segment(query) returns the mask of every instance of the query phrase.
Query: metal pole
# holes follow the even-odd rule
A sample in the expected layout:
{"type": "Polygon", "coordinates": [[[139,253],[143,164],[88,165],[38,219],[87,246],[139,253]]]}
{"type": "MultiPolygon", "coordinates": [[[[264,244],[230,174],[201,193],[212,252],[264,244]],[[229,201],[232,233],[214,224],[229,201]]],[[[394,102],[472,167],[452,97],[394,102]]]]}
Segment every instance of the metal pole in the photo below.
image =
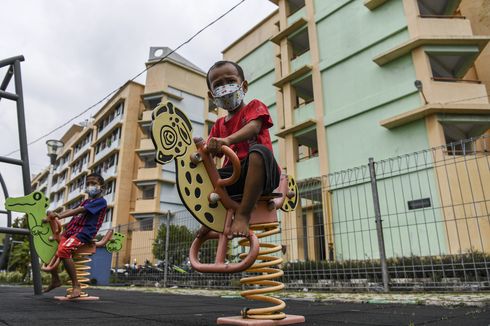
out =
{"type": "MultiPolygon", "coordinates": [[[[24,109],[23,94],[21,75],[20,61],[14,61],[14,73],[15,89],[16,93],[19,97],[17,100],[17,117],[19,137],[20,152],[22,163],[22,174],[23,178],[24,194],[27,195],[31,193],[31,183],[29,165],[25,119],[24,109]]],[[[39,259],[35,250],[32,235],[29,235],[29,241],[31,261],[34,291],[35,295],[42,295],[42,283],[40,271],[39,259]]]]}
{"type": "Polygon", "coordinates": [[[167,287],[168,267],[169,266],[168,261],[168,251],[169,243],[170,223],[170,211],[167,212],[166,227],[166,233],[165,244],[165,248],[164,275],[164,285],[165,289],[167,287]]]}
{"type": "MultiPolygon", "coordinates": [[[[118,276],[119,270],[118,266],[119,254],[119,249],[116,253],[116,257],[115,270],[115,280],[117,284],[118,282],[118,276]]],[[[118,225],[117,230],[118,233],[120,233],[120,227],[121,229],[120,225],[118,225]]]]}
{"type": "Polygon", "coordinates": [[[369,158],[369,168],[373,200],[375,216],[376,227],[378,242],[380,258],[382,273],[384,292],[389,292],[389,283],[387,266],[383,232],[382,227],[381,212],[380,208],[376,177],[374,163],[375,165],[374,158],[369,158]]]}

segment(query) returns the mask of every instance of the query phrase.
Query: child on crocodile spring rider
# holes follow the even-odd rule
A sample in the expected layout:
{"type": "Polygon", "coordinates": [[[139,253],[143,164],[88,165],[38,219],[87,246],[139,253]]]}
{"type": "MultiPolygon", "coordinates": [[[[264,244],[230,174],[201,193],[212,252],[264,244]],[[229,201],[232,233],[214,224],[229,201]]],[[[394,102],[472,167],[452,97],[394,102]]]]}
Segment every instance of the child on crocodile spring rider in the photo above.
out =
{"type": "MultiPolygon", "coordinates": [[[[97,233],[104,219],[108,202],[103,197],[104,185],[104,181],[103,177],[95,173],[87,175],[86,182],[86,189],[85,191],[88,195],[88,199],[84,200],[77,208],[65,210],[64,212],[58,213],[48,211],[46,216],[50,219],[61,219],[72,216],[75,217],[65,226],[65,231],[61,234],[61,238],[56,255],[63,260],[63,263],[71,279],[73,288],[69,298],[71,299],[79,297],[81,290],[80,285],[77,279],[75,265],[72,258],[73,252],[85,243],[90,243],[97,233]]],[[[48,292],[61,285],[61,282],[58,273],[56,269],[51,272],[52,276],[51,284],[43,292],[48,292]]]]}
{"type": "MultiPolygon", "coordinates": [[[[280,179],[281,171],[273,156],[272,145],[268,129],[273,126],[272,120],[269,114],[267,106],[256,98],[247,104],[243,100],[244,96],[248,89],[248,83],[245,79],[242,68],[234,62],[228,61],[217,61],[209,70],[207,74],[208,97],[219,107],[227,111],[227,115],[218,119],[210,132],[207,142],[208,151],[213,155],[222,156],[221,149],[223,145],[229,146],[237,155],[241,162],[241,170],[240,179],[234,184],[226,188],[229,195],[243,194],[239,207],[236,211],[233,220],[230,237],[236,236],[247,237],[249,233],[249,222],[252,210],[262,194],[268,194],[278,187],[280,179]]],[[[221,178],[226,178],[232,175],[232,166],[230,161],[225,158],[223,166],[219,171],[221,178]]],[[[210,230],[203,226],[198,232],[197,237],[202,236],[210,230]]]]}

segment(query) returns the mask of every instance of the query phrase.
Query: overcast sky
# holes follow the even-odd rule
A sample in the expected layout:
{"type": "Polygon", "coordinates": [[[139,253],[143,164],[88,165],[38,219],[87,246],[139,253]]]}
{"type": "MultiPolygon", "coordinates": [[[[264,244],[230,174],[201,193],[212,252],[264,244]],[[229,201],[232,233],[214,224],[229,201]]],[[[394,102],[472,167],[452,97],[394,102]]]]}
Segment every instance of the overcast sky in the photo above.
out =
{"type": "MultiPolygon", "coordinates": [[[[0,44],[0,60],[22,54],[26,60],[21,63],[28,142],[33,140],[61,125],[104,97],[144,69],[150,46],[165,46],[175,48],[240,1],[235,0],[62,0],[2,0],[0,12],[0,26],[2,33],[0,44]]],[[[222,57],[221,51],[276,9],[275,5],[267,0],[247,0],[177,52],[204,70],[222,57]]],[[[0,155],[5,155],[19,148],[15,104],[3,98],[0,102],[0,155]]],[[[45,141],[49,139],[59,139],[70,125],[29,147],[30,173],[35,174],[48,164],[45,141]]],[[[10,197],[23,195],[22,180],[20,168],[0,163],[0,171],[6,182],[10,197]]],[[[73,122],[80,122],[94,114],[100,106],[93,109],[73,122]]],[[[0,210],[4,208],[4,197],[3,192],[0,196],[0,210]]],[[[0,214],[0,226],[4,225],[5,216],[0,214]]],[[[144,84],[145,78],[144,74],[136,80],[144,84]]],[[[4,67],[0,72],[0,82],[5,75],[4,67]]],[[[14,91],[12,81],[8,90],[14,91]]],[[[10,156],[20,158],[19,152],[10,156]]]]}

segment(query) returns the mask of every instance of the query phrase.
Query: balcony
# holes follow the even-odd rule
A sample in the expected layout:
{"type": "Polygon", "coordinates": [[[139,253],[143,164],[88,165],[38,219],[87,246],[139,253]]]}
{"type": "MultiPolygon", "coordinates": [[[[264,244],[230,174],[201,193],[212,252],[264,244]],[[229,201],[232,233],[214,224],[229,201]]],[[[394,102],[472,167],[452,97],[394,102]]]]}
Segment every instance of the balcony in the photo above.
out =
{"type": "Polygon", "coordinates": [[[143,121],[148,122],[152,120],[151,115],[152,115],[152,111],[150,110],[146,110],[142,112],[141,119],[138,121],[143,122],[143,121]]]}
{"type": "Polygon", "coordinates": [[[300,124],[310,119],[315,119],[315,105],[314,101],[294,109],[294,123],[295,125],[300,124]]]}
{"type": "Polygon", "coordinates": [[[104,196],[104,197],[106,200],[108,205],[113,204],[115,196],[115,192],[113,190],[113,192],[104,196]]]}
{"type": "Polygon", "coordinates": [[[319,167],[320,165],[319,158],[318,156],[314,156],[309,158],[303,159],[301,160],[296,163],[296,180],[302,180],[310,178],[316,177],[320,175],[320,171],[319,167]]]}
{"type": "Polygon", "coordinates": [[[84,194],[84,188],[82,187],[78,188],[76,188],[71,192],[68,193],[66,201],[68,202],[80,196],[83,196],[84,194]]]}
{"type": "Polygon", "coordinates": [[[158,211],[159,209],[159,201],[154,198],[150,199],[137,199],[135,203],[135,213],[154,212],[158,211]]]}
{"type": "Polygon", "coordinates": [[[291,62],[291,71],[295,71],[302,67],[303,66],[312,64],[311,63],[311,56],[310,51],[308,51],[293,59],[291,62]]]}
{"type": "Polygon", "coordinates": [[[106,180],[110,179],[111,178],[116,176],[117,174],[117,166],[115,163],[113,166],[105,170],[103,168],[100,173],[102,177],[106,180]]]}
{"type": "Polygon", "coordinates": [[[74,161],[87,151],[90,147],[90,142],[89,142],[86,144],[75,153],[73,155],[72,161],[74,161]]]}
{"type": "Polygon", "coordinates": [[[161,179],[162,177],[162,170],[161,168],[158,164],[156,167],[152,168],[139,168],[138,171],[137,177],[137,181],[148,180],[152,180],[161,179]]]}
{"type": "Polygon", "coordinates": [[[445,18],[442,15],[441,18],[433,18],[419,17],[417,19],[412,37],[423,36],[436,35],[440,37],[443,36],[451,37],[460,36],[473,36],[473,34],[470,21],[461,17],[452,17],[452,16],[445,18]]]}
{"type": "Polygon", "coordinates": [[[302,19],[306,20],[306,7],[303,7],[292,14],[288,17],[287,18],[287,25],[289,26],[294,23],[294,22],[299,20],[302,19]]]}
{"type": "Polygon", "coordinates": [[[97,139],[98,140],[100,139],[110,131],[117,125],[119,125],[122,121],[122,117],[124,116],[120,114],[120,115],[115,116],[115,118],[107,125],[101,130],[98,130],[97,139]]]}
{"type": "Polygon", "coordinates": [[[65,180],[60,180],[55,184],[53,184],[50,190],[53,194],[53,192],[57,192],[61,189],[65,187],[65,181],[67,180],[63,179],[65,180]]]}
{"type": "Polygon", "coordinates": [[[461,81],[455,82],[447,82],[435,80],[428,84],[428,89],[430,86],[430,96],[428,99],[429,103],[453,103],[455,102],[459,104],[488,104],[488,95],[486,89],[485,84],[474,83],[461,81]]]}
{"type": "Polygon", "coordinates": [[[79,169],[75,169],[77,170],[72,169],[70,179],[73,180],[75,179],[84,173],[89,172],[87,171],[88,165],[88,163],[86,163],[79,169]]]}
{"type": "Polygon", "coordinates": [[[149,138],[142,138],[140,142],[139,151],[151,151],[155,150],[155,148],[151,139],[149,138]]]}
{"type": "Polygon", "coordinates": [[[108,154],[115,149],[118,149],[120,144],[120,139],[115,140],[117,141],[112,141],[110,144],[110,146],[107,146],[102,150],[95,154],[94,162],[96,162],[100,160],[100,159],[104,157],[108,154]]]}
{"type": "Polygon", "coordinates": [[[63,203],[61,202],[64,200],[59,200],[61,201],[55,201],[51,203],[50,204],[47,210],[52,211],[54,211],[61,206],[62,206],[63,203]]]}

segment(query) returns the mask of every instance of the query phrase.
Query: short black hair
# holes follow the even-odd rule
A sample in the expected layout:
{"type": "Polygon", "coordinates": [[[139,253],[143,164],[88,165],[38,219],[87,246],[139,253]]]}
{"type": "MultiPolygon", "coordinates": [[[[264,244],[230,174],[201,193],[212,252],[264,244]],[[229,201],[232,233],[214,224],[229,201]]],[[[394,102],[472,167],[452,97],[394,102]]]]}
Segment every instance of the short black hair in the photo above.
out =
{"type": "Polygon", "coordinates": [[[90,178],[88,177],[93,177],[97,179],[98,183],[102,186],[104,186],[105,182],[104,178],[99,174],[94,172],[95,173],[91,173],[87,175],[86,179],[90,178]]]}
{"type": "Polygon", "coordinates": [[[209,79],[209,74],[213,69],[218,68],[224,65],[229,64],[233,65],[236,69],[241,80],[244,81],[245,79],[243,70],[240,65],[239,66],[236,62],[224,60],[222,60],[214,63],[209,69],[207,73],[206,78],[207,85],[209,90],[211,90],[211,87],[209,79]]]}

